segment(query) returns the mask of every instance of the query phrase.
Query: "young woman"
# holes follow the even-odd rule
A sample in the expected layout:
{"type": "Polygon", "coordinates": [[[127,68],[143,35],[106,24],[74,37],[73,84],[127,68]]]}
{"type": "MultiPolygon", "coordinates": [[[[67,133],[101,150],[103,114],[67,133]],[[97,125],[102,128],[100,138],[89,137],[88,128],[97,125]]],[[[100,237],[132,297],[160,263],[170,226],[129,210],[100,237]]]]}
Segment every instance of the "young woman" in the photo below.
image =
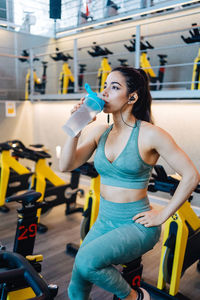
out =
{"type": "MultiPolygon", "coordinates": [[[[107,77],[102,97],[105,102],[104,113],[113,113],[113,124],[109,127],[96,126],[94,131],[84,141],[81,145],[77,148],[78,136],[74,138],[68,137],[62,151],[60,166],[61,171],[69,171],[74,169],[86,162],[96,149],[94,161],[97,170],[101,176],[101,194],[99,214],[97,220],[85,238],[77,254],[68,291],[70,300],[88,300],[92,285],[94,284],[116,295],[121,299],[131,300],[140,299],[150,299],[149,294],[144,289],[132,290],[113,265],[126,263],[138,257],[154,247],[160,237],[161,225],[185,202],[200,180],[200,175],[189,158],[176,144],[170,135],[162,129],[152,124],[151,113],[151,98],[147,76],[143,70],[129,67],[117,67],[107,77]],[[152,169],[160,156],[165,159],[182,178],[176,191],[168,205],[158,211],[150,206],[147,194],[147,188],[152,169]]],[[[80,106],[84,99],[74,107],[73,112],[80,106]]]]}

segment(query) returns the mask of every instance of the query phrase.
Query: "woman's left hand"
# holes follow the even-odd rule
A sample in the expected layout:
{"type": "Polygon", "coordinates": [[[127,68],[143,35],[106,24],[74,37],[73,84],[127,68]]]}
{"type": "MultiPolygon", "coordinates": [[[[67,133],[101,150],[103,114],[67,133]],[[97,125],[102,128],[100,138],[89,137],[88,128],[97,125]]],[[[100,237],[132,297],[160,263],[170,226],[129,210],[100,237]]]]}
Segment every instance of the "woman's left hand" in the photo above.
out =
{"type": "Polygon", "coordinates": [[[158,210],[154,208],[150,209],[152,210],[142,212],[134,216],[133,219],[135,222],[144,225],[145,227],[149,227],[156,226],[160,225],[165,222],[165,221],[162,216],[162,210],[158,210]]]}

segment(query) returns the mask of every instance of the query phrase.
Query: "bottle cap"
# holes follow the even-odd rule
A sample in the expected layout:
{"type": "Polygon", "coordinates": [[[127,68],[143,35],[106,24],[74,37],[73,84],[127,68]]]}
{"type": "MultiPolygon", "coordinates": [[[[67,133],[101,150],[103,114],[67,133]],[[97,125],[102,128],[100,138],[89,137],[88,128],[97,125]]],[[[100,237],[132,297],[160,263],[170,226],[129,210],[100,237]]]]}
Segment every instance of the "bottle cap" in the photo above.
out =
{"type": "Polygon", "coordinates": [[[104,107],[105,103],[102,99],[98,97],[96,92],[93,92],[89,84],[87,83],[85,83],[85,88],[88,93],[88,95],[86,97],[85,101],[88,106],[93,110],[98,111],[102,111],[103,107],[104,107]]]}

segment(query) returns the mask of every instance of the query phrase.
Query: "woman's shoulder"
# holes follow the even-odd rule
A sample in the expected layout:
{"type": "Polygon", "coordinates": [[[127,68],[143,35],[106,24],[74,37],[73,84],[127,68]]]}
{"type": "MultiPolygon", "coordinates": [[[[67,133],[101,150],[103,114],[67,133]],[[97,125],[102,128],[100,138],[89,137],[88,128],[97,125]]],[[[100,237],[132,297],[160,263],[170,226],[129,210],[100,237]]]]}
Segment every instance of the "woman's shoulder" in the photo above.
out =
{"type": "Polygon", "coordinates": [[[161,140],[168,139],[172,139],[171,135],[165,130],[162,128],[156,125],[145,121],[141,121],[141,136],[143,140],[143,138],[147,141],[152,144],[153,143],[159,143],[163,141],[161,140]]]}
{"type": "Polygon", "coordinates": [[[95,128],[95,136],[96,144],[98,144],[99,140],[102,135],[110,126],[107,124],[99,124],[101,125],[97,125],[95,128]]]}
{"type": "Polygon", "coordinates": [[[140,128],[141,126],[142,131],[144,131],[144,133],[155,134],[159,134],[160,132],[160,134],[164,133],[162,134],[166,133],[167,135],[167,131],[157,125],[151,123],[146,121],[141,120],[140,123],[141,123],[140,128]]]}
{"type": "Polygon", "coordinates": [[[99,140],[102,135],[109,127],[109,125],[105,124],[95,124],[95,122],[92,122],[83,133],[84,134],[84,138],[86,138],[91,141],[95,141],[96,145],[98,144],[99,140]]]}

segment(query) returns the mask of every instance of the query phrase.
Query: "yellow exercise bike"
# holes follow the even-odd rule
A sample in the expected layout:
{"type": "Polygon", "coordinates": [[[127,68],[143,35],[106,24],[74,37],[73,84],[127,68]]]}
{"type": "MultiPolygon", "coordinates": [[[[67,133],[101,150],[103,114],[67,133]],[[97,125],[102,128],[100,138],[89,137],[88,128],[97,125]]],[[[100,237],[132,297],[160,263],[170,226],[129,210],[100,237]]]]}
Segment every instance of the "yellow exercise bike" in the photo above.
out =
{"type": "Polygon", "coordinates": [[[41,271],[41,262],[43,258],[42,254],[36,255],[33,254],[34,247],[37,230],[37,210],[43,206],[43,203],[37,201],[41,194],[30,190],[24,194],[8,197],[6,201],[9,202],[16,202],[21,203],[21,208],[18,209],[18,216],[17,225],[14,243],[13,253],[5,251],[5,247],[1,247],[0,252],[0,299],[5,300],[23,300],[30,299],[39,300],[43,299],[46,300],[51,300],[55,298],[59,288],[55,285],[47,285],[46,281],[42,277],[40,273],[41,271]]]}
{"type": "MultiPolygon", "coordinates": [[[[13,156],[18,158],[27,159],[35,162],[35,169],[33,173],[31,173],[31,180],[29,188],[33,189],[41,193],[41,197],[38,200],[39,202],[44,201],[46,205],[43,205],[42,209],[38,209],[38,218],[39,222],[41,213],[44,213],[56,206],[62,204],[66,204],[66,209],[65,213],[68,215],[77,212],[82,212],[83,208],[77,205],[76,201],[77,195],[84,196],[84,191],[78,187],[80,177],[80,173],[76,172],[71,172],[71,178],[70,183],[67,183],[56,174],[51,168],[47,161],[47,159],[51,157],[46,151],[40,150],[32,150],[31,148],[27,148],[21,141],[18,140],[8,141],[7,143],[11,150],[7,152],[6,161],[4,160],[1,171],[5,175],[1,177],[1,183],[3,187],[4,192],[1,205],[4,205],[5,201],[6,189],[8,188],[11,165],[18,165],[14,169],[18,171],[22,169],[25,173],[26,169],[30,174],[29,170],[19,163],[13,156]]],[[[38,225],[38,232],[46,232],[47,228],[44,224],[40,223],[38,225]]],[[[35,149],[37,149],[37,147],[41,148],[41,145],[34,145],[35,149]]]]}
{"type": "Polygon", "coordinates": [[[104,85],[107,78],[107,77],[111,71],[112,70],[110,65],[108,61],[108,55],[114,54],[109,49],[105,47],[106,48],[101,47],[94,42],[93,41],[92,51],[88,51],[88,54],[92,56],[92,57],[96,57],[100,56],[102,57],[101,61],[101,65],[99,69],[98,70],[98,76],[97,74],[98,80],[98,91],[101,92],[104,90],[104,85]]]}
{"type": "Polygon", "coordinates": [[[56,49],[56,53],[54,56],[52,55],[49,56],[55,61],[63,61],[62,70],[60,73],[59,80],[59,88],[58,93],[61,94],[73,93],[74,91],[74,82],[75,80],[70,68],[68,64],[68,60],[71,59],[73,59],[73,57],[68,54],[66,55],[57,48],[56,49]]]}
{"type": "Polygon", "coordinates": [[[29,189],[30,188],[31,182],[31,176],[34,174],[30,170],[22,165],[16,158],[11,155],[12,146],[8,143],[6,142],[0,144],[0,212],[1,212],[5,213],[9,211],[9,208],[5,205],[5,201],[6,197],[10,196],[20,191],[29,189]]]}
{"type": "MultiPolygon", "coordinates": [[[[192,75],[192,79],[191,90],[200,89],[200,48],[198,51],[198,54],[194,61],[194,63],[192,75]]],[[[189,32],[190,36],[186,38],[182,34],[181,37],[185,43],[189,44],[198,43],[199,45],[200,41],[200,27],[197,26],[197,23],[193,23],[192,26],[191,30],[189,30],[189,32]]]]}
{"type": "MultiPolygon", "coordinates": [[[[163,83],[165,71],[165,66],[167,62],[166,57],[167,59],[167,55],[163,54],[158,54],[159,60],[159,67],[157,76],[152,67],[148,57],[147,54],[147,50],[149,49],[153,49],[154,47],[147,41],[140,41],[140,48],[141,52],[140,59],[140,67],[145,71],[148,76],[150,80],[150,89],[153,90],[161,90],[163,87],[163,83]]],[[[136,42],[135,35],[131,35],[133,36],[133,40],[130,40],[131,45],[128,45],[124,44],[124,47],[130,52],[135,52],[136,46],[136,42]]]]}

